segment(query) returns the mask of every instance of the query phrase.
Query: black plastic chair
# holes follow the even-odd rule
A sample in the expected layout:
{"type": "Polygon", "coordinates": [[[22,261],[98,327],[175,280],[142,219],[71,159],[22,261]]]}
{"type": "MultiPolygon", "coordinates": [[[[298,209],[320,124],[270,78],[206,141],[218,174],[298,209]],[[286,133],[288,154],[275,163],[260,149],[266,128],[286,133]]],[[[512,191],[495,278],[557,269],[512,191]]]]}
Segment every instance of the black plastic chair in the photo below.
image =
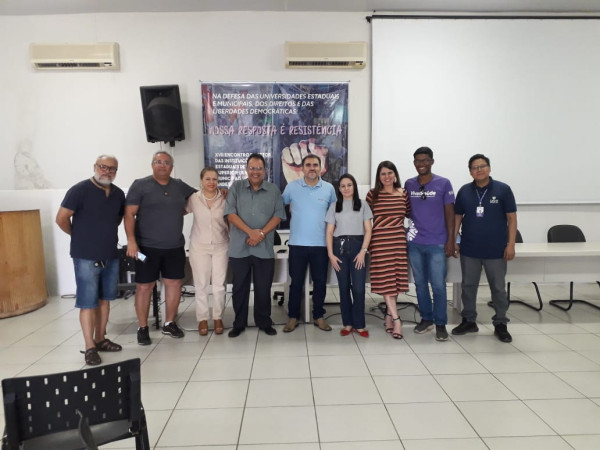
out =
{"type": "MultiPolygon", "coordinates": [[[[521,300],[510,300],[510,292],[511,282],[507,282],[507,298],[509,303],[516,303],[521,304],[536,311],[541,311],[543,308],[543,304],[540,293],[539,288],[536,282],[531,282],[535,288],[539,304],[537,307],[521,300]]],[[[521,234],[519,230],[517,230],[516,239],[516,243],[523,243],[523,239],[521,234]]],[[[493,307],[493,303],[488,301],[488,306],[493,307]]]]}
{"type": "MultiPolygon", "coordinates": [[[[547,235],[547,240],[549,243],[558,242],[586,242],[585,236],[581,229],[574,225],[555,225],[548,230],[547,235]]],[[[585,300],[573,299],[574,282],[570,281],[570,294],[569,299],[561,300],[552,300],[548,303],[564,311],[569,311],[574,303],[582,303],[597,309],[600,309],[598,306],[585,300]],[[562,304],[569,304],[566,308],[562,304]]],[[[598,280],[597,282],[600,287],[600,283],[598,280]]]]}
{"type": "Polygon", "coordinates": [[[140,359],[132,359],[123,362],[76,371],[54,374],[12,378],[2,380],[6,428],[2,440],[2,450],[55,450],[94,449],[98,446],[122,439],[135,438],[137,449],[150,449],[145,415],[141,401],[140,359]]]}

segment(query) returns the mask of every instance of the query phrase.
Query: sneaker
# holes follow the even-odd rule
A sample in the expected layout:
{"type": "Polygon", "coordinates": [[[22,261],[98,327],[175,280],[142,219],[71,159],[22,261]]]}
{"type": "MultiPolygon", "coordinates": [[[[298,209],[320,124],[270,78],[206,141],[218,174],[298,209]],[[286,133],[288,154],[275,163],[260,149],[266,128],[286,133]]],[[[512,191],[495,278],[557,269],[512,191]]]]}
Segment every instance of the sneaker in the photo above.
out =
{"type": "Polygon", "coordinates": [[[414,331],[414,332],[418,334],[422,334],[433,329],[434,325],[433,321],[421,320],[420,323],[415,326],[414,331]]]}
{"type": "Polygon", "coordinates": [[[449,338],[445,325],[437,325],[435,326],[436,330],[436,335],[435,339],[438,341],[447,341],[449,338]]]}
{"type": "Polygon", "coordinates": [[[168,335],[169,335],[174,338],[181,338],[184,336],[184,332],[179,328],[175,321],[167,323],[162,327],[162,333],[168,335]]]}
{"type": "Polygon", "coordinates": [[[499,325],[495,325],[495,329],[494,333],[501,342],[508,343],[512,342],[512,337],[508,331],[507,329],[507,325],[505,324],[497,324],[499,325]]]}
{"type": "Polygon", "coordinates": [[[470,322],[463,318],[462,323],[453,329],[452,330],[452,334],[455,335],[463,335],[467,333],[474,333],[479,331],[477,324],[474,322],[470,322]]]}
{"type": "Polygon", "coordinates": [[[137,333],[137,341],[139,345],[149,345],[151,344],[151,340],[149,334],[149,330],[148,326],[144,327],[139,327],[137,333]]]}

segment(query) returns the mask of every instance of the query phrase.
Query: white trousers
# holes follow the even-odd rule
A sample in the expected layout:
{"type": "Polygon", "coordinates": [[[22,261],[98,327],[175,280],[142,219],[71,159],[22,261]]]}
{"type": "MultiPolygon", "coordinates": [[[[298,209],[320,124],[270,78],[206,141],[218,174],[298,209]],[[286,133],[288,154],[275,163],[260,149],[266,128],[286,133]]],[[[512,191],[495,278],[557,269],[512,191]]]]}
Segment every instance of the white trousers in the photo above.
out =
{"type": "Polygon", "coordinates": [[[209,306],[208,301],[209,289],[212,283],[213,302],[212,307],[212,316],[213,320],[222,319],[222,316],[225,303],[225,296],[226,288],[225,284],[228,265],[228,243],[221,244],[197,244],[190,248],[189,255],[189,259],[194,280],[196,307],[196,316],[198,321],[205,320],[209,320],[209,306]]]}

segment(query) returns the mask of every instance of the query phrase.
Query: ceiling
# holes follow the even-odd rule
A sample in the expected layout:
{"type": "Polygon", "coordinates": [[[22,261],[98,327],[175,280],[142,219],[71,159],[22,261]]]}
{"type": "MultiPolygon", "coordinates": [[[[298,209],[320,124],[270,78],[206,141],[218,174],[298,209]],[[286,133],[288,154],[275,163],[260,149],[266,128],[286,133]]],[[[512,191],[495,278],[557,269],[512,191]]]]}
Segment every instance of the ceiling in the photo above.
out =
{"type": "Polygon", "coordinates": [[[520,13],[600,13],[600,0],[0,0],[0,15],[27,15],[127,12],[179,12],[202,11],[266,11],[289,12],[295,11],[364,12],[376,11],[403,12],[418,12],[497,13],[507,12],[520,13]]]}

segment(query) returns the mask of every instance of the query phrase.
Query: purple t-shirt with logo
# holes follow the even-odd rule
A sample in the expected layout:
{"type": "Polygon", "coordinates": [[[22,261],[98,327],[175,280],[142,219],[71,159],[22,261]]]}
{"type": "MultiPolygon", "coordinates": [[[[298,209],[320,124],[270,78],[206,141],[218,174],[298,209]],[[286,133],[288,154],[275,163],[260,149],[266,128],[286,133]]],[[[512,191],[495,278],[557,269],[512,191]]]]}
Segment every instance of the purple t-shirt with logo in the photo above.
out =
{"type": "Polygon", "coordinates": [[[454,203],[455,199],[454,192],[451,183],[448,179],[434,174],[432,179],[421,190],[421,185],[418,181],[418,177],[411,178],[406,181],[405,185],[411,204],[411,221],[407,235],[407,241],[423,245],[444,245],[448,237],[444,211],[446,205],[454,203]]]}

